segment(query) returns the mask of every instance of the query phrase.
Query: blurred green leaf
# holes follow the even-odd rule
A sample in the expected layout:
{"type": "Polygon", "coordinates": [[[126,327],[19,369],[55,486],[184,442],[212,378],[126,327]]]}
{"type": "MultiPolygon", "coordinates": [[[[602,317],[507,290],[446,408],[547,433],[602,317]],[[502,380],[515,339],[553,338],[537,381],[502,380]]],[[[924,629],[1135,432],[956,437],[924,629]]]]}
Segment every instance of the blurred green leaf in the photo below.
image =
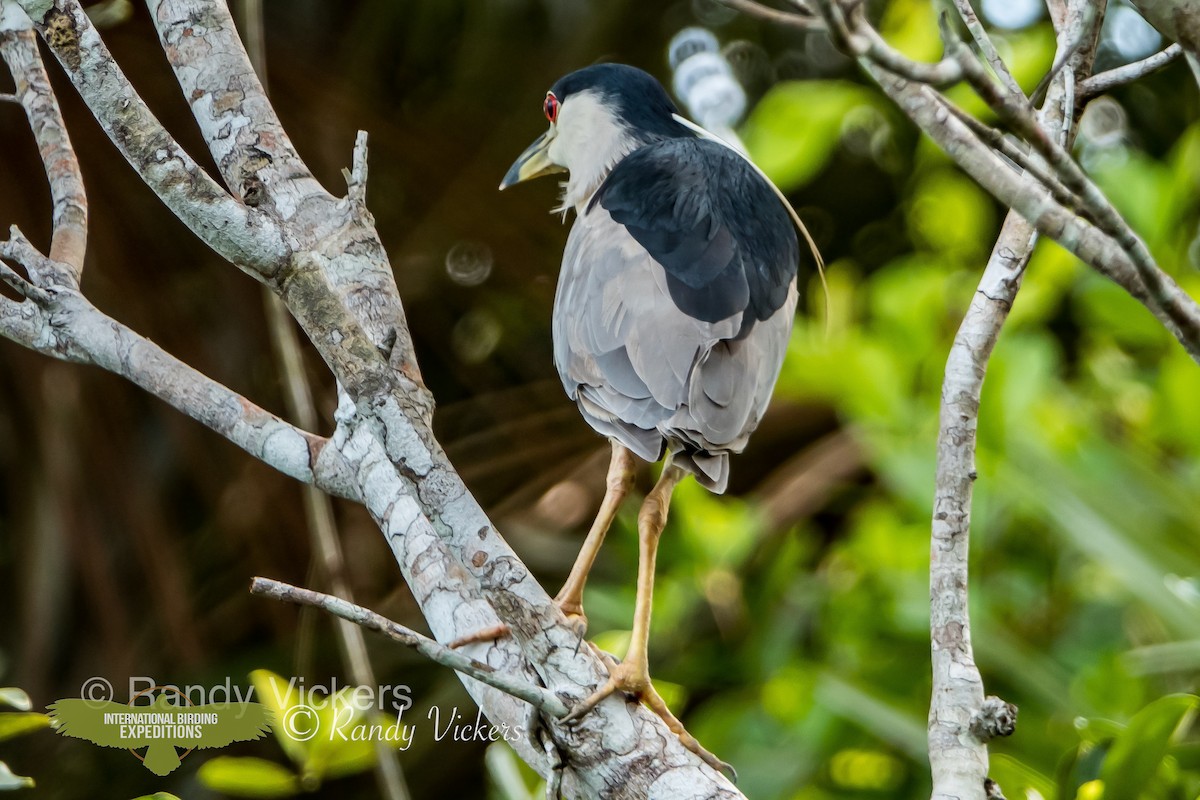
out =
{"type": "Polygon", "coordinates": [[[1115,740],[1105,759],[1101,775],[1105,800],[1138,800],[1142,792],[1158,770],[1175,733],[1191,718],[1200,702],[1200,697],[1193,695],[1170,695],[1158,699],[1136,714],[1127,727],[1115,740]]]}
{"type": "Polygon", "coordinates": [[[489,779],[490,787],[489,797],[493,800],[542,800],[545,791],[537,786],[537,777],[518,757],[511,747],[502,740],[488,746],[485,752],[484,762],[489,779]]]}
{"type": "Polygon", "coordinates": [[[1017,759],[1005,753],[991,753],[989,757],[988,776],[998,783],[1007,796],[1020,797],[1029,797],[1029,790],[1035,791],[1044,798],[1054,798],[1054,782],[1039,771],[1023,763],[1017,759]]]}
{"type": "Polygon", "coordinates": [[[212,790],[236,797],[263,798],[290,797],[300,792],[300,779],[284,766],[260,758],[246,757],[218,756],[203,763],[197,771],[197,776],[201,783],[212,790]]]}
{"type": "Polygon", "coordinates": [[[268,707],[273,713],[275,723],[272,727],[272,732],[286,755],[295,765],[304,764],[308,758],[309,742],[292,734],[297,731],[306,736],[312,725],[317,723],[315,713],[310,714],[307,710],[298,710],[302,703],[302,698],[294,681],[290,681],[268,670],[261,669],[252,671],[250,675],[257,701],[268,707]]]}
{"type": "Polygon", "coordinates": [[[33,712],[11,712],[7,713],[0,713],[0,742],[16,737],[50,726],[50,718],[44,714],[33,712]]]}
{"type": "Polygon", "coordinates": [[[939,33],[934,4],[920,0],[896,0],[887,5],[885,14],[879,24],[879,31],[892,46],[908,57],[916,60],[931,61],[937,60],[942,55],[942,44],[939,33]]]}
{"type": "Polygon", "coordinates": [[[789,192],[807,183],[824,167],[837,147],[844,118],[857,106],[878,104],[878,97],[857,84],[834,81],[783,82],[772,88],[755,107],[741,131],[742,138],[753,160],[783,192],[789,192]]]}

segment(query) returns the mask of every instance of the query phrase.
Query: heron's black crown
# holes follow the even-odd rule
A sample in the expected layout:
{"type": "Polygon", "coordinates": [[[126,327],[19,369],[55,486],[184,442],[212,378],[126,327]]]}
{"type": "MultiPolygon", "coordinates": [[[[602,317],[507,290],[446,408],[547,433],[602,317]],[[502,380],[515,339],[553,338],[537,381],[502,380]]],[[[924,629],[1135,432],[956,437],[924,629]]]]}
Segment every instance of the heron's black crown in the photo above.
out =
{"type": "Polygon", "coordinates": [[[593,65],[568,74],[557,81],[550,90],[560,102],[565,102],[570,95],[585,91],[593,91],[604,104],[612,108],[613,115],[625,125],[631,134],[646,142],[672,138],[691,138],[696,135],[673,117],[679,111],[660,83],[648,73],[640,69],[623,64],[608,63],[593,65]]]}

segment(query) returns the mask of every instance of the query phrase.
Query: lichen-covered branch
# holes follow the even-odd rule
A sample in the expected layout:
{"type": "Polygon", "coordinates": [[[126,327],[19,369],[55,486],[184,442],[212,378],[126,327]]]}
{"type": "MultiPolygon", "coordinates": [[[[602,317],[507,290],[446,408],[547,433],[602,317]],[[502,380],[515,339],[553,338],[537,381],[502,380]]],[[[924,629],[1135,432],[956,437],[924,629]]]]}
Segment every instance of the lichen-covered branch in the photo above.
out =
{"type": "Polygon", "coordinates": [[[20,7],[12,3],[4,3],[0,8],[0,52],[16,84],[15,98],[24,108],[39,149],[51,190],[53,230],[49,256],[54,263],[66,265],[70,269],[75,285],[80,281],[87,241],[87,202],[79,166],[60,109],[38,50],[31,21],[20,7]]]}
{"type": "MultiPolygon", "coordinates": [[[[364,201],[366,185],[366,135],[360,133],[354,149],[354,171],[348,199],[333,196],[315,180],[283,128],[251,64],[226,3],[215,0],[148,0],[147,5],[168,59],[224,181],[250,206],[279,215],[294,242],[293,266],[299,273],[318,272],[376,347],[387,347],[395,367],[410,381],[421,383],[412,343],[390,265],[364,201]]],[[[291,312],[305,325],[302,308],[292,307],[291,312]]]]}
{"type": "MultiPolygon", "coordinates": [[[[969,615],[968,570],[973,485],[976,479],[975,454],[980,401],[988,361],[1019,289],[1022,276],[1038,235],[1030,221],[1010,210],[948,356],[941,397],[935,493],[931,535],[930,589],[931,619],[932,689],[928,733],[934,800],[984,800],[1000,793],[988,776],[987,743],[996,736],[1012,734],[1017,709],[997,698],[985,698],[982,679],[974,659],[969,615]]],[[[1044,105],[1033,124],[1056,145],[1069,146],[1073,136],[1076,75],[1089,70],[1094,48],[1074,46],[1080,41],[1094,41],[1100,20],[1075,17],[1077,25],[1056,24],[1060,54],[1074,47],[1061,74],[1051,83],[1044,105]]]]}
{"type": "Polygon", "coordinates": [[[112,58],[81,6],[74,0],[2,0],[6,4],[17,2],[27,13],[104,130],[132,166],[163,201],[201,240],[229,261],[259,276],[273,277],[289,256],[289,248],[278,220],[235,200],[190,157],[158,122],[112,58]]]}
{"type": "Polygon", "coordinates": [[[947,359],[940,409],[937,469],[932,527],[930,576],[932,687],[928,732],[934,800],[983,800],[988,768],[986,745],[969,733],[971,719],[984,702],[983,684],[973,653],[968,607],[968,566],[972,492],[976,475],[974,459],[980,397],[988,360],[1018,289],[1037,234],[1029,223],[1015,213],[1009,213],[947,359]]]}
{"type": "Polygon", "coordinates": [[[1140,60],[1089,77],[1080,82],[1077,95],[1083,100],[1108,92],[1119,87],[1136,81],[1166,66],[1184,53],[1182,47],[1176,43],[1157,53],[1140,60]]]}
{"type": "MultiPolygon", "coordinates": [[[[51,283],[41,286],[29,283],[31,299],[19,304],[7,300],[0,308],[0,335],[48,356],[72,362],[97,366],[122,376],[286,475],[338,496],[356,500],[359,496],[346,463],[325,438],[296,428],[168,354],[157,345],[97,309],[75,287],[51,283]]],[[[8,241],[0,242],[0,256],[22,265],[32,275],[57,274],[57,270],[15,228],[8,241]]]]}

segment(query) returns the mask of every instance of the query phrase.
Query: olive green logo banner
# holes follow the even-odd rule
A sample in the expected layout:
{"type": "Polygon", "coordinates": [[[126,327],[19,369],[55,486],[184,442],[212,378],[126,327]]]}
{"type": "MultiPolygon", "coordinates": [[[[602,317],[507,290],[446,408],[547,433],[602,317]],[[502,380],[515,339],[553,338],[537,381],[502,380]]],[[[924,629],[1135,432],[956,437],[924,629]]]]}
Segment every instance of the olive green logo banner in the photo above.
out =
{"type": "Polygon", "coordinates": [[[197,748],[221,748],[234,742],[258,739],[270,731],[273,723],[272,712],[262,704],[251,702],[232,702],[194,706],[179,704],[166,693],[158,695],[150,705],[128,705],[106,700],[64,699],[48,706],[53,726],[59,734],[83,739],[100,746],[129,749],[153,774],[165,776],[181,765],[181,759],[197,748]],[[135,752],[146,747],[144,755],[135,752]]]}

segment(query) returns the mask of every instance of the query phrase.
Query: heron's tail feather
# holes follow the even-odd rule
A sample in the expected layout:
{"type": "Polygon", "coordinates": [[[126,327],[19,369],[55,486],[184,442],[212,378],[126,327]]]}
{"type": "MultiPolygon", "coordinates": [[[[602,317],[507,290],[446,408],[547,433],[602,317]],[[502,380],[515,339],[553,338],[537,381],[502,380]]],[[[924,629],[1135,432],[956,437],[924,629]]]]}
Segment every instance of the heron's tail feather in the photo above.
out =
{"type": "Polygon", "coordinates": [[[703,452],[682,450],[672,454],[671,462],[694,475],[698,483],[715,493],[720,494],[726,492],[729,476],[729,453],[712,454],[703,452]]]}

